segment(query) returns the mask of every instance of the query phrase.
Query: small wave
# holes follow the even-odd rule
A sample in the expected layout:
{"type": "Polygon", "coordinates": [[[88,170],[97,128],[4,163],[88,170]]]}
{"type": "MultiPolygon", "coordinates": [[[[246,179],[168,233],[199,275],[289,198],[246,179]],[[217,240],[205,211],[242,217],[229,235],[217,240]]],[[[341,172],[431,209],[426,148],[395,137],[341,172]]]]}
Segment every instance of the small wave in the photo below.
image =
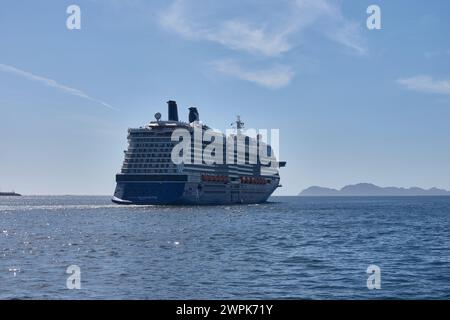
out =
{"type": "Polygon", "coordinates": [[[72,210],[93,210],[98,209],[117,208],[117,205],[111,204],[106,205],[30,205],[8,206],[0,206],[0,212],[21,211],[43,210],[48,211],[72,210]]]}

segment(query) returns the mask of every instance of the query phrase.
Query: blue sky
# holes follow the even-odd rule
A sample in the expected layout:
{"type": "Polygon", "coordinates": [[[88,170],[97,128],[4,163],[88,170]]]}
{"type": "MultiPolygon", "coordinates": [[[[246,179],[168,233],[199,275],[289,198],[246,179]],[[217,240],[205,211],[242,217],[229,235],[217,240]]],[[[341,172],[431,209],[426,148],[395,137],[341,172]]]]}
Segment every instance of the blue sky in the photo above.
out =
{"type": "Polygon", "coordinates": [[[30,194],[113,194],[114,176],[121,168],[127,128],[145,125],[158,110],[166,116],[166,100],[178,100],[180,117],[187,118],[188,106],[198,106],[202,121],[224,131],[239,113],[249,128],[280,128],[281,156],[289,165],[281,171],[283,187],[276,194],[294,194],[311,185],[336,187],[359,182],[372,182],[380,185],[438,187],[450,189],[450,18],[450,1],[366,1],[362,0],[346,1],[319,0],[245,1],[147,1],[133,0],[33,1],[3,0],[0,11],[0,188],[30,194]],[[382,15],[382,30],[366,29],[367,7],[372,4],[380,5],[382,15]],[[66,8],[73,3],[81,7],[81,30],[68,30],[66,8]]]}

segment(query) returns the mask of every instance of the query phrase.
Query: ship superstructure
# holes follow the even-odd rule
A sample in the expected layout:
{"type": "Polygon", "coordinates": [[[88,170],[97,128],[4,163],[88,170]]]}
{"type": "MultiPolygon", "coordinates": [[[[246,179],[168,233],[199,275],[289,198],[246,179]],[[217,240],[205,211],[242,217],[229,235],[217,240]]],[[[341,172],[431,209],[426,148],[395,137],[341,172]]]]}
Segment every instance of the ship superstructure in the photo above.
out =
{"type": "Polygon", "coordinates": [[[236,133],[228,136],[215,132],[199,121],[199,113],[196,107],[189,108],[188,122],[179,121],[176,101],[168,101],[168,120],[161,120],[161,113],[155,114],[156,120],[143,127],[128,130],[128,148],[125,152],[125,157],[121,171],[116,177],[117,184],[113,199],[114,203],[148,205],[159,204],[163,205],[182,204],[207,204],[260,203],[266,201],[279,185],[280,179],[278,168],[284,166],[286,162],[276,162],[271,147],[260,140],[242,135],[243,124],[239,117],[235,125],[236,133]],[[264,148],[271,163],[263,164],[259,155],[253,152],[255,148],[264,148]],[[188,146],[179,152],[181,139],[176,138],[176,132],[185,132],[185,142],[188,146]],[[219,141],[224,142],[211,151],[211,141],[219,141]],[[206,136],[206,132],[213,137],[209,142],[196,138],[206,136]],[[174,156],[180,156],[184,161],[175,160],[174,156]],[[217,161],[211,161],[211,157],[217,161]]]}

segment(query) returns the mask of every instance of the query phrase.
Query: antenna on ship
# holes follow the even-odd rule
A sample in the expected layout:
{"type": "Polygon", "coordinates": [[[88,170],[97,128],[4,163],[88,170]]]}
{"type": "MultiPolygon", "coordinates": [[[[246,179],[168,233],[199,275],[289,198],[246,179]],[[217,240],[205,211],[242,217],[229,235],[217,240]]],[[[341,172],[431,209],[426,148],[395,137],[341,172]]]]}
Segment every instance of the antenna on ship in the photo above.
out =
{"type": "Polygon", "coordinates": [[[237,118],[235,122],[231,124],[234,127],[232,128],[236,128],[238,136],[240,134],[242,129],[244,128],[245,123],[241,121],[240,115],[237,115],[237,118]]]}

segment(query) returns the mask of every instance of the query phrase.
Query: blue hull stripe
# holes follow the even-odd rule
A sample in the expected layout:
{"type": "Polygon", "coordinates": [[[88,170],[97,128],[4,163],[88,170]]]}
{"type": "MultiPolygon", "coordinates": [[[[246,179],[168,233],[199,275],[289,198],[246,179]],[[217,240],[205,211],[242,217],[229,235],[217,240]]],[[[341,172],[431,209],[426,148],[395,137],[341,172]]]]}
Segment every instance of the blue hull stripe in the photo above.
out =
{"type": "MultiPolygon", "coordinates": [[[[172,204],[181,203],[185,185],[183,182],[175,182],[171,183],[163,182],[118,182],[114,196],[118,199],[135,204],[172,204]]],[[[118,203],[120,201],[114,201],[118,203]]]]}

